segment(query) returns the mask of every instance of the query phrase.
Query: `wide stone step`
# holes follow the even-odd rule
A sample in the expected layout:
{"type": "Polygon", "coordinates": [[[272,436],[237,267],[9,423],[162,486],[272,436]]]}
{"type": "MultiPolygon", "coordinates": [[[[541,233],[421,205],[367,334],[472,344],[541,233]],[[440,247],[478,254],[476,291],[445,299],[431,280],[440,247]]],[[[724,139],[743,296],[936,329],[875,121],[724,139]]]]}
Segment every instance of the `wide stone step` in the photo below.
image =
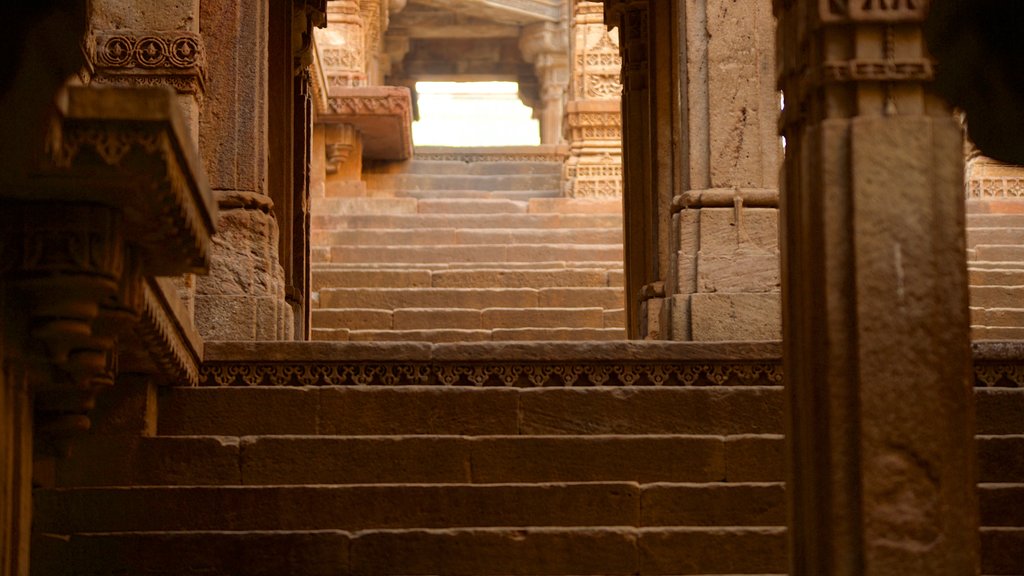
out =
{"type": "Polygon", "coordinates": [[[470,190],[493,191],[518,190],[526,191],[537,190],[560,190],[562,183],[561,173],[519,174],[470,174],[395,174],[365,173],[363,177],[368,189],[385,190],[470,190]]]}
{"type": "Polygon", "coordinates": [[[985,575],[1017,575],[1024,574],[1024,528],[995,527],[981,529],[981,573],[985,575]]]}
{"type": "MultiPolygon", "coordinates": [[[[319,309],[375,309],[394,310],[406,308],[453,309],[469,309],[480,310],[492,308],[517,309],[542,308],[592,308],[623,309],[623,289],[616,287],[580,288],[574,287],[538,288],[527,288],[325,288],[320,291],[319,309]]],[[[495,319],[509,315],[512,311],[495,311],[490,314],[495,319]]],[[[510,327],[503,324],[496,324],[495,327],[510,327]]]]}
{"type": "Polygon", "coordinates": [[[398,189],[390,192],[396,197],[408,197],[420,199],[504,199],[518,201],[528,201],[533,198],[555,198],[561,196],[561,191],[557,189],[504,190],[491,190],[487,191],[475,190],[404,190],[398,189]]]}
{"type": "Polygon", "coordinates": [[[1005,328],[1024,327],[1024,308],[977,308],[973,307],[970,309],[971,315],[971,322],[973,326],[1005,328]]]}
{"type": "MultiPolygon", "coordinates": [[[[513,485],[414,485],[210,487],[120,487],[47,489],[35,491],[36,531],[55,533],[180,531],[347,530],[427,528],[578,526],[784,526],[785,502],[783,483],[694,484],[578,483],[555,484],[542,483],[513,485]],[[117,513],[96,514],[106,509],[117,513]]],[[[995,489],[984,493],[1009,497],[995,489]]]]}
{"type": "Polygon", "coordinates": [[[983,308],[1024,308],[1024,286],[973,286],[970,290],[970,303],[972,307],[983,308]]]}
{"type": "Polygon", "coordinates": [[[1024,245],[997,245],[979,244],[974,247],[974,260],[992,262],[1024,262],[1024,245]]]}
{"type": "MultiPolygon", "coordinates": [[[[462,388],[413,386],[391,387],[369,386],[349,387],[329,386],[325,387],[226,387],[170,388],[161,395],[159,406],[159,435],[170,436],[315,435],[482,435],[693,434],[697,435],[782,434],[782,387],[753,386],[747,387],[462,388]]],[[[993,433],[1014,424],[1024,428],[1024,423],[1013,422],[1013,408],[1021,408],[1023,394],[990,396],[985,403],[979,398],[979,414],[993,414],[983,420],[990,423],[981,429],[993,433]]]]}
{"type": "Polygon", "coordinates": [[[432,270],[426,269],[360,269],[334,270],[314,269],[312,273],[312,291],[318,291],[324,288],[369,288],[386,286],[396,288],[480,288],[484,287],[507,288],[586,287],[621,286],[622,270],[610,270],[602,268],[566,268],[562,267],[537,269],[511,270],[507,268],[451,269],[432,270]]]}
{"type": "Polygon", "coordinates": [[[558,229],[573,228],[622,228],[622,214],[580,213],[560,214],[556,213],[536,214],[479,214],[471,215],[449,214],[420,214],[411,212],[403,214],[361,214],[348,216],[342,215],[313,215],[311,224],[313,231],[332,231],[344,229],[369,229],[449,228],[463,229],[470,228],[481,228],[485,229],[504,228],[558,229]]]}
{"type": "Polygon", "coordinates": [[[974,248],[980,245],[1005,245],[1024,244],[1024,229],[1019,228],[997,227],[973,227],[966,230],[967,246],[974,248]]]}
{"type": "Polygon", "coordinates": [[[520,328],[498,329],[433,329],[411,330],[359,329],[358,330],[321,328],[313,327],[311,340],[329,342],[412,342],[435,343],[484,342],[606,342],[626,340],[625,328],[520,328]]]}
{"type": "Polygon", "coordinates": [[[461,229],[455,228],[419,228],[370,229],[353,229],[313,233],[312,244],[333,246],[348,245],[371,246],[447,245],[540,244],[605,244],[622,243],[622,230],[617,228],[530,229],[526,228],[461,229]]]}
{"type": "Polygon", "coordinates": [[[1024,286],[1024,262],[1018,267],[1011,268],[1003,264],[999,267],[989,267],[975,266],[973,262],[968,270],[969,284],[972,286],[1024,286]]]}
{"type": "Polygon", "coordinates": [[[198,437],[152,437],[129,440],[98,436],[83,439],[75,449],[81,456],[60,465],[57,475],[59,486],[116,486],[381,484],[489,484],[629,481],[642,483],[665,482],[773,482],[782,480],[783,445],[781,435],[699,436],[695,435],[479,436],[352,436],[290,436],[198,437]]]}
{"type": "Polygon", "coordinates": [[[554,308],[397,308],[392,310],[372,309],[313,309],[313,324],[314,328],[361,330],[395,330],[399,331],[448,329],[471,330],[530,327],[537,328],[622,328],[622,326],[606,326],[604,309],[600,307],[554,308]]]}
{"type": "Polygon", "coordinates": [[[561,261],[578,264],[594,262],[621,261],[623,253],[622,243],[612,244],[524,244],[508,245],[504,244],[458,245],[449,244],[429,246],[333,246],[329,248],[329,261],[333,263],[455,263],[538,262],[561,261]]]}
{"type": "Polygon", "coordinates": [[[486,176],[503,175],[561,175],[563,168],[562,162],[525,161],[481,161],[469,162],[454,160],[424,160],[415,159],[405,162],[376,162],[370,161],[364,163],[364,172],[369,174],[446,175],[482,175],[486,176]]]}
{"type": "Polygon", "coordinates": [[[971,341],[994,340],[1020,340],[1024,339],[1024,327],[993,327],[977,325],[971,325],[971,341]]]}
{"type": "MultiPolygon", "coordinates": [[[[100,436],[82,439],[76,447],[76,458],[59,465],[57,477],[60,486],[140,486],[366,484],[473,484],[615,482],[780,482],[783,476],[783,436],[763,435],[703,436],[656,435],[642,436],[606,435],[570,436],[385,436],[339,437],[333,436],[155,437],[127,440],[100,436]]],[[[1024,476],[1024,436],[978,436],[980,483],[1019,483],[1024,476]]]]}
{"type": "Polygon", "coordinates": [[[59,574],[216,574],[332,576],[345,575],[397,575],[504,576],[511,575],[585,576],[784,573],[786,566],[785,529],[776,527],[640,528],[617,527],[561,528],[530,527],[397,530],[283,532],[165,532],[78,534],[65,539],[39,537],[37,547],[47,551],[49,566],[69,568],[59,574]]]}
{"type": "Polygon", "coordinates": [[[1024,229],[1024,214],[979,213],[968,213],[966,219],[967,225],[967,229],[999,227],[1006,228],[1017,228],[1024,229]]]}

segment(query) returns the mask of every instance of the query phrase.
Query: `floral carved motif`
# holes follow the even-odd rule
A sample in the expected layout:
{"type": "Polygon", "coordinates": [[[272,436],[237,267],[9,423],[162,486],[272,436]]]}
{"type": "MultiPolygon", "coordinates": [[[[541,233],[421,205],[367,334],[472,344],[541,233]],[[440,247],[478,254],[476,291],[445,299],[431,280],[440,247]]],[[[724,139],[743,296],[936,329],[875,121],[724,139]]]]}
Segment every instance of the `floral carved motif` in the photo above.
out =
{"type": "Polygon", "coordinates": [[[195,93],[203,89],[205,60],[203,44],[198,34],[178,31],[170,32],[153,32],[107,31],[97,33],[90,45],[92,63],[97,72],[94,81],[101,83],[116,83],[146,86],[160,84],[170,85],[180,92],[195,93]]]}

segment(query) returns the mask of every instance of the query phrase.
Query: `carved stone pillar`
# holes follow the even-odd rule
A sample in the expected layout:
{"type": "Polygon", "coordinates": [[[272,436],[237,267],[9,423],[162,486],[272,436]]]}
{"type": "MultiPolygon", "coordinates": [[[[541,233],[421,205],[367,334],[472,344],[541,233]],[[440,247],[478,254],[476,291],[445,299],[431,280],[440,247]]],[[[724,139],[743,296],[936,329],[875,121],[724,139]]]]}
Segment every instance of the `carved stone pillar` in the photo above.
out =
{"type": "Polygon", "coordinates": [[[238,2],[231,0],[203,0],[200,9],[200,27],[207,50],[208,73],[205,96],[200,116],[200,150],[221,209],[210,275],[197,281],[196,320],[202,337],[213,340],[290,340],[294,332],[293,310],[286,300],[284,271],[279,254],[279,226],[268,187],[268,80],[269,0],[238,2]]]}
{"type": "Polygon", "coordinates": [[[365,27],[362,19],[358,0],[334,0],[328,3],[327,28],[315,31],[320,62],[328,91],[338,88],[362,86],[367,84],[366,68],[365,35],[365,27]]]}
{"type": "Polygon", "coordinates": [[[780,85],[787,98],[781,128],[787,142],[782,199],[784,222],[783,246],[784,367],[787,378],[791,568],[793,575],[961,575],[978,573],[978,516],[976,502],[974,418],[963,223],[963,147],[961,131],[947,106],[931,94],[932,67],[921,32],[928,1],[776,0],[780,85]]]}
{"type": "Polygon", "coordinates": [[[562,121],[565,110],[567,88],[569,81],[569,44],[568,31],[564,23],[539,22],[525,27],[520,37],[519,46],[525,60],[533,65],[540,83],[540,101],[535,116],[539,119],[541,135],[541,144],[558,144],[564,141],[562,121]]]}
{"type": "Polygon", "coordinates": [[[777,128],[780,101],[773,77],[775,26],[769,2],[679,2],[678,37],[684,65],[667,68],[683,70],[678,84],[682,93],[678,128],[682,162],[676,178],[680,189],[672,200],[669,256],[663,336],[676,340],[775,340],[781,338],[777,172],[781,146],[777,128]]]}
{"type": "Polygon", "coordinates": [[[571,72],[568,101],[566,105],[565,130],[571,151],[564,168],[564,196],[582,198],[618,197],[622,195],[622,119],[620,111],[621,81],[621,59],[619,55],[618,31],[608,29],[605,25],[602,5],[596,1],[573,0],[570,36],[570,50],[571,72]]]}

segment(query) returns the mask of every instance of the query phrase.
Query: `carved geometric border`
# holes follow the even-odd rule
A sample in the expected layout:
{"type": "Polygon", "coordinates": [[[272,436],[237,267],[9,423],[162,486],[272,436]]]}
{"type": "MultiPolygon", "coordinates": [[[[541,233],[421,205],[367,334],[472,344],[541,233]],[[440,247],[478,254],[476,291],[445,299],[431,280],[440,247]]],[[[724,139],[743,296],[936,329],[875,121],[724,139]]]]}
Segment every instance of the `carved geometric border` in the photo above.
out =
{"type": "Polygon", "coordinates": [[[778,386],[782,384],[781,364],[774,362],[720,362],[692,363],[644,362],[579,364],[575,363],[322,363],[269,363],[211,362],[203,365],[200,374],[200,386],[400,386],[405,385],[461,387],[556,387],[689,386],[778,386]]]}
{"type": "MultiPolygon", "coordinates": [[[[205,386],[410,386],[531,388],[546,387],[619,387],[783,386],[782,362],[637,362],[615,363],[482,363],[297,362],[296,363],[205,362],[199,372],[199,385],[205,386]]],[[[981,362],[974,367],[974,386],[1024,388],[1024,361],[981,362]]]]}

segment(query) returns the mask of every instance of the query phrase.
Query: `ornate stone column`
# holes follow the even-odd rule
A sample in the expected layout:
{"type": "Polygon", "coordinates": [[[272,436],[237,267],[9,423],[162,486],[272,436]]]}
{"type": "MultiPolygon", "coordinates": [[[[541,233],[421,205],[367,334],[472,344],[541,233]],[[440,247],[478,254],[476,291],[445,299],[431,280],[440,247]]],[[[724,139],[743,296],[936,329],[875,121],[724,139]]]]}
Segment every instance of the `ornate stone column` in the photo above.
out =
{"type": "Polygon", "coordinates": [[[569,83],[569,45],[568,30],[564,22],[539,22],[525,27],[520,37],[519,46],[525,60],[533,65],[540,84],[540,101],[535,116],[539,119],[541,135],[541,144],[558,144],[564,141],[562,120],[565,110],[567,88],[569,83]]]}
{"type": "Polygon", "coordinates": [[[293,309],[286,301],[284,271],[279,258],[279,229],[268,187],[268,20],[269,0],[238,2],[231,0],[203,0],[200,7],[200,28],[207,51],[208,71],[205,96],[200,116],[199,144],[203,159],[221,209],[210,275],[197,281],[196,320],[202,337],[212,340],[290,340],[294,331],[293,309]]]}
{"type": "Polygon", "coordinates": [[[784,370],[787,376],[791,575],[961,575],[978,573],[978,516],[976,507],[974,417],[964,244],[962,133],[949,108],[930,92],[933,70],[921,33],[928,1],[775,0],[779,26],[779,80],[787,101],[781,125],[787,143],[782,197],[783,235],[784,370]]]}
{"type": "Polygon", "coordinates": [[[564,196],[582,198],[619,197],[622,193],[622,119],[620,111],[621,85],[621,59],[619,55],[618,30],[608,30],[604,23],[604,9],[600,3],[586,0],[573,0],[570,34],[570,57],[572,69],[565,121],[570,150],[564,171],[564,196]]]}

